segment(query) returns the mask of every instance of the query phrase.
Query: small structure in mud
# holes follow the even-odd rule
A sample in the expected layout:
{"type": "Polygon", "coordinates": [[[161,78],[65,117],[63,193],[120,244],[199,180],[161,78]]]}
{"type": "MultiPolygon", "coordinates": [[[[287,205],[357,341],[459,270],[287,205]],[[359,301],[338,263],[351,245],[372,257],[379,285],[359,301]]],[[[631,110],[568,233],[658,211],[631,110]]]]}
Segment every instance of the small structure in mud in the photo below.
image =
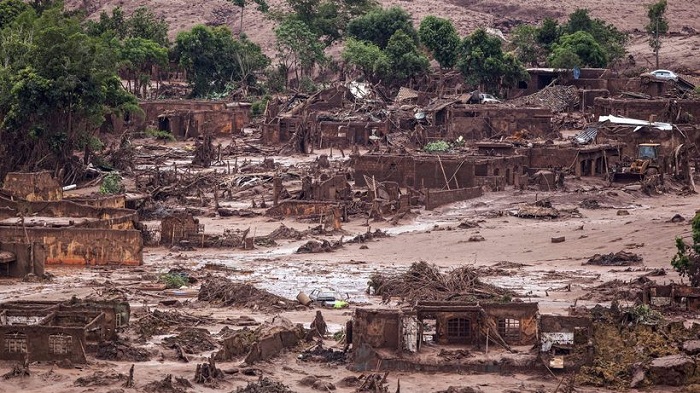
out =
{"type": "Polygon", "coordinates": [[[194,138],[205,134],[220,135],[240,134],[245,126],[250,122],[250,112],[251,104],[238,102],[228,103],[221,101],[191,100],[156,100],[140,102],[140,106],[145,113],[145,117],[140,127],[154,126],[160,130],[170,132],[176,139],[183,139],[194,138]]]}
{"type": "Polygon", "coordinates": [[[0,243],[3,249],[12,246],[17,257],[31,256],[30,260],[20,261],[21,266],[34,267],[34,274],[45,264],[96,265],[118,264],[123,265],[141,265],[143,244],[141,231],[137,229],[138,225],[138,214],[135,210],[125,209],[87,206],[66,200],[52,201],[17,201],[0,197],[0,243]],[[20,250],[30,247],[29,253],[20,250]]]}
{"type": "Polygon", "coordinates": [[[63,196],[63,191],[61,186],[47,170],[42,172],[30,172],[26,173],[20,172],[12,172],[7,174],[3,182],[3,187],[0,191],[0,193],[8,197],[30,201],[54,201],[61,200],[63,196]]]}
{"type": "Polygon", "coordinates": [[[471,351],[475,349],[486,352],[493,350],[505,351],[504,356],[513,355],[513,368],[532,366],[536,357],[522,353],[514,353],[512,346],[533,346],[537,341],[538,303],[496,303],[420,302],[414,308],[402,310],[379,310],[357,309],[353,322],[354,368],[358,371],[385,369],[402,369],[444,371],[462,369],[479,369],[482,365],[471,351]],[[452,357],[446,352],[454,352],[452,357]]]}
{"type": "Polygon", "coordinates": [[[21,361],[28,357],[28,361],[52,361],[69,360],[74,363],[86,363],[86,352],[97,349],[97,344],[106,340],[116,340],[118,329],[129,324],[130,308],[128,303],[120,302],[68,301],[70,302],[10,302],[0,304],[0,359],[21,361]]]}

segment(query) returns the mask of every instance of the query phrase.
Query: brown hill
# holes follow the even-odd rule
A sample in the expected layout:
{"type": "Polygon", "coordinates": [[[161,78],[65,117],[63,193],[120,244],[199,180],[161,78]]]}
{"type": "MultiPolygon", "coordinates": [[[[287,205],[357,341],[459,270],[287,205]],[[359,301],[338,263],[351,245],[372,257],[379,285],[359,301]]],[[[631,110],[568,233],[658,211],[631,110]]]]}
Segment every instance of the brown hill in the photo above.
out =
{"type": "MultiPolygon", "coordinates": [[[[412,14],[417,24],[424,17],[431,14],[451,19],[461,34],[467,34],[479,27],[495,27],[507,32],[512,26],[522,23],[537,23],[548,16],[564,21],[568,14],[579,8],[589,8],[593,17],[600,18],[631,34],[631,41],[627,49],[635,58],[637,66],[653,68],[653,57],[644,33],[644,26],[647,20],[645,7],[653,0],[458,0],[436,1],[398,0],[379,0],[383,6],[400,5],[412,14]]],[[[196,24],[227,25],[236,33],[240,30],[240,10],[225,0],[96,0],[89,3],[90,16],[96,18],[101,11],[120,6],[128,13],[140,6],[147,6],[155,13],[164,17],[170,23],[172,39],[179,31],[187,29],[196,24]]],[[[700,71],[700,35],[700,3],[696,0],[675,0],[668,3],[667,17],[670,27],[670,36],[665,39],[661,51],[661,67],[679,70],[700,71]]],[[[243,31],[254,41],[261,45],[269,55],[274,52],[274,36],[272,30],[275,24],[251,7],[245,10],[243,21],[243,31]]],[[[285,0],[268,0],[272,9],[284,8],[285,0]]],[[[66,0],[66,6],[74,8],[87,2],[83,0],[66,0]]]]}

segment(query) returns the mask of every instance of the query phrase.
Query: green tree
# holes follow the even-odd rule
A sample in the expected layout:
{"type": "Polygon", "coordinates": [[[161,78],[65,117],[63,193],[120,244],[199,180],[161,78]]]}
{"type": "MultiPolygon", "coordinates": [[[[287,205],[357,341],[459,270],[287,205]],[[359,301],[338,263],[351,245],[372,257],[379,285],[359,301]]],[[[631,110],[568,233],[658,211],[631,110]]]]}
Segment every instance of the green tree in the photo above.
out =
{"type": "Polygon", "coordinates": [[[98,21],[94,21],[90,20],[86,21],[85,29],[88,34],[95,37],[100,36],[106,33],[116,36],[119,40],[124,39],[128,36],[129,28],[126,17],[121,7],[115,7],[112,11],[111,17],[106,11],[102,11],[98,21]]]}
{"type": "Polygon", "coordinates": [[[128,37],[140,38],[152,41],[164,47],[168,47],[170,43],[168,37],[168,24],[163,17],[158,17],[146,7],[138,7],[128,20],[128,37]]]}
{"type": "Polygon", "coordinates": [[[558,40],[561,35],[561,29],[557,21],[551,18],[545,18],[537,32],[537,41],[545,50],[550,51],[553,44],[558,40]]]}
{"type": "Polygon", "coordinates": [[[483,29],[478,29],[464,39],[461,46],[461,55],[458,61],[458,67],[468,83],[479,86],[483,91],[497,92],[502,87],[509,87],[526,77],[527,73],[521,63],[511,56],[503,53],[500,39],[490,35],[483,29]]]}
{"type": "Polygon", "coordinates": [[[391,73],[391,65],[388,57],[377,45],[352,38],[348,38],[342,53],[342,58],[345,62],[361,72],[366,79],[376,83],[386,78],[391,73]]]}
{"type": "Polygon", "coordinates": [[[393,7],[388,9],[380,9],[374,10],[362,16],[352,20],[347,27],[347,32],[349,36],[362,41],[370,42],[376,45],[381,49],[386,48],[390,38],[400,29],[411,38],[416,45],[419,43],[418,34],[413,25],[411,17],[406,11],[399,7],[393,7]]]}
{"type": "Polygon", "coordinates": [[[442,68],[451,68],[456,65],[460,42],[460,38],[454,26],[450,20],[440,18],[430,15],[422,20],[418,32],[421,43],[427,47],[431,52],[433,56],[442,68]]]}
{"type": "Polygon", "coordinates": [[[563,35],[571,35],[580,32],[585,32],[591,35],[593,38],[605,52],[606,63],[600,66],[605,67],[608,63],[620,58],[624,55],[624,46],[628,37],[613,26],[600,19],[592,19],[589,14],[589,10],[585,9],[578,9],[570,15],[568,22],[562,28],[563,35]]]}
{"type": "Polygon", "coordinates": [[[322,44],[319,39],[309,28],[306,24],[296,19],[289,18],[283,21],[274,31],[277,40],[276,44],[277,48],[277,56],[280,62],[288,70],[293,70],[295,74],[297,83],[301,81],[302,77],[306,77],[310,76],[316,64],[324,62],[325,58],[322,44]]]}
{"type": "Polygon", "coordinates": [[[26,11],[30,9],[29,5],[28,5],[21,0],[2,0],[0,3],[0,30],[12,22],[21,14],[26,11]]]}
{"type": "Polygon", "coordinates": [[[263,69],[269,65],[269,59],[262,52],[260,47],[246,39],[236,40],[228,29],[220,26],[212,28],[202,25],[198,25],[187,31],[178,34],[173,52],[176,59],[187,72],[187,77],[192,89],[192,97],[204,97],[217,93],[224,92],[233,85],[251,86],[255,83],[254,73],[263,69]]]}
{"type": "Polygon", "coordinates": [[[544,57],[544,50],[538,41],[538,33],[541,31],[535,26],[527,24],[522,24],[515,27],[510,34],[510,44],[511,48],[515,53],[518,60],[524,64],[537,66],[542,58],[544,57]]]}
{"type": "Polygon", "coordinates": [[[659,0],[658,2],[648,6],[648,13],[649,23],[644,27],[649,35],[649,43],[654,52],[656,61],[656,68],[659,69],[659,52],[661,45],[660,36],[665,35],[668,31],[668,21],[666,20],[665,15],[667,4],[667,0],[659,0]]]}
{"type": "Polygon", "coordinates": [[[414,39],[402,30],[397,30],[390,38],[384,51],[388,58],[391,66],[391,79],[395,82],[400,82],[423,73],[429,68],[429,60],[418,52],[414,39]]]}
{"type": "Polygon", "coordinates": [[[168,62],[168,49],[153,41],[141,38],[126,38],[123,43],[120,50],[121,64],[121,68],[127,76],[128,88],[134,95],[142,97],[147,97],[147,91],[154,66],[166,67],[168,62]]]}
{"type": "Polygon", "coordinates": [[[263,13],[267,13],[269,10],[269,6],[265,0],[227,0],[240,8],[240,26],[238,34],[239,38],[243,32],[243,19],[245,7],[252,1],[257,5],[256,9],[263,13]]]}
{"type": "Polygon", "coordinates": [[[0,69],[0,138],[5,146],[12,146],[12,153],[6,150],[3,155],[6,159],[0,162],[0,174],[19,169],[33,170],[40,168],[65,171],[64,182],[74,181],[79,171],[72,155],[75,150],[84,149],[86,153],[84,159],[89,160],[91,147],[99,145],[96,141],[96,133],[104,122],[106,113],[135,109],[137,105],[135,98],[123,90],[116,75],[116,65],[117,54],[101,40],[86,35],[78,19],[64,16],[62,7],[45,9],[39,17],[34,13],[25,13],[11,26],[3,30],[4,39],[0,50],[6,54],[5,62],[0,69]],[[25,53],[21,55],[15,51],[19,47],[25,48],[25,53]]]}
{"type": "Polygon", "coordinates": [[[683,277],[688,277],[691,285],[696,287],[700,286],[700,214],[696,214],[691,223],[692,235],[692,245],[687,244],[681,237],[676,237],[675,241],[677,251],[671,261],[672,267],[683,277]]]}
{"type": "Polygon", "coordinates": [[[553,47],[553,51],[549,58],[550,64],[555,63],[559,66],[566,64],[574,58],[570,54],[576,55],[581,62],[578,67],[605,67],[607,63],[606,52],[599,43],[595,40],[591,34],[583,31],[578,31],[572,34],[564,34],[553,47]]]}
{"type": "Polygon", "coordinates": [[[286,0],[292,11],[278,19],[294,18],[304,23],[327,47],[344,36],[349,21],[354,18],[364,14],[376,6],[375,0],[286,0]]]}

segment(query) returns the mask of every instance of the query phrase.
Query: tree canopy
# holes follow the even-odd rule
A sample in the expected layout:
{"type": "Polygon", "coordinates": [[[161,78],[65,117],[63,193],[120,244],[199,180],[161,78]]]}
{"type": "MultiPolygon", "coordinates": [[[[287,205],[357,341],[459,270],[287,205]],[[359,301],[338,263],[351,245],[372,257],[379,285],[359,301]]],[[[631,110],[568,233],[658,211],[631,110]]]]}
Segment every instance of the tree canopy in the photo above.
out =
{"type": "Polygon", "coordinates": [[[234,38],[230,30],[224,27],[210,27],[199,25],[187,31],[178,34],[174,49],[174,55],[178,62],[187,72],[187,77],[192,89],[192,97],[205,97],[215,93],[223,93],[233,85],[252,85],[255,81],[255,72],[263,69],[269,65],[270,60],[262,52],[260,47],[245,38],[238,40],[234,38]]]}
{"type": "Polygon", "coordinates": [[[444,68],[451,68],[456,65],[460,42],[460,38],[452,22],[446,19],[440,18],[430,15],[422,20],[419,29],[419,37],[422,44],[428,48],[439,65],[444,68]]]}
{"type": "Polygon", "coordinates": [[[659,0],[658,2],[648,6],[648,13],[649,23],[644,27],[649,35],[649,43],[655,54],[656,62],[656,68],[659,68],[659,52],[661,45],[660,37],[664,35],[668,32],[668,22],[665,17],[665,15],[667,4],[667,0],[659,0]]]}
{"type": "Polygon", "coordinates": [[[563,35],[553,47],[553,51],[549,58],[550,65],[561,68],[571,68],[575,66],[584,67],[604,67],[607,63],[606,52],[593,36],[586,32],[582,31],[578,31],[574,33],[563,35]],[[579,64],[573,63],[575,61],[579,64]]]}
{"type": "Polygon", "coordinates": [[[461,54],[457,65],[467,81],[471,84],[481,86],[485,91],[496,92],[502,87],[511,87],[527,76],[524,68],[521,63],[510,54],[505,54],[502,49],[501,39],[488,34],[484,29],[478,29],[470,35],[464,38],[461,47],[461,54]]]}
{"type": "Polygon", "coordinates": [[[5,151],[0,154],[8,158],[0,162],[0,174],[19,169],[32,170],[43,168],[57,171],[65,170],[68,182],[76,172],[71,153],[78,149],[85,149],[86,153],[100,144],[95,133],[105,120],[105,115],[110,112],[139,111],[135,98],[123,89],[116,74],[116,61],[119,55],[102,40],[92,37],[85,33],[78,19],[65,16],[60,8],[48,8],[39,15],[32,10],[25,11],[1,31],[0,51],[5,57],[0,71],[0,140],[4,141],[0,150],[12,146],[12,155],[5,151]]]}
{"type": "Polygon", "coordinates": [[[393,7],[386,9],[378,9],[371,11],[364,15],[353,20],[348,24],[347,29],[348,36],[363,41],[370,42],[376,45],[381,49],[386,48],[390,39],[398,30],[402,30],[406,35],[410,37],[416,45],[419,41],[418,34],[413,25],[411,17],[405,10],[399,7],[393,7]]]}

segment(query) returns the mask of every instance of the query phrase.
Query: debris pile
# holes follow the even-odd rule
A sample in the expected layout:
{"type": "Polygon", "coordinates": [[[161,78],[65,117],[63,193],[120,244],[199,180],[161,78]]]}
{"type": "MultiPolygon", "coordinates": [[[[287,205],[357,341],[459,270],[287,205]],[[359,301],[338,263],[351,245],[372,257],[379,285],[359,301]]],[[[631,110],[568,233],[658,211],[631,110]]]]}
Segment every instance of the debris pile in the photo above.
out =
{"type": "Polygon", "coordinates": [[[389,392],[387,379],[388,373],[387,371],[384,375],[378,374],[370,374],[365,377],[363,383],[354,391],[357,392],[387,393],[389,392]]]}
{"type": "Polygon", "coordinates": [[[392,275],[387,275],[376,273],[370,276],[369,287],[377,295],[382,296],[383,300],[387,301],[392,297],[399,297],[403,300],[411,302],[422,300],[449,301],[473,301],[487,299],[499,299],[505,296],[513,296],[512,292],[480,281],[478,277],[482,274],[478,270],[468,266],[463,266],[443,274],[436,265],[431,265],[424,261],[412,264],[406,272],[392,275]]]}
{"type": "Polygon", "coordinates": [[[241,283],[235,283],[223,277],[210,277],[201,286],[197,300],[208,302],[222,306],[229,306],[242,307],[269,311],[294,309],[298,303],[294,301],[275,295],[267,291],[259,289],[249,284],[241,283]]]}
{"type": "Polygon", "coordinates": [[[316,253],[331,252],[336,249],[342,247],[342,240],[335,242],[330,242],[324,239],[320,241],[316,240],[310,240],[306,243],[297,249],[296,253],[300,254],[307,253],[316,253]]]}
{"type": "Polygon", "coordinates": [[[187,388],[193,388],[192,384],[186,379],[181,377],[176,377],[174,383],[172,374],[167,374],[163,380],[159,381],[154,381],[147,384],[143,387],[143,391],[151,393],[185,393],[187,388]]]}
{"type": "Polygon", "coordinates": [[[147,339],[155,335],[168,334],[173,326],[184,327],[192,327],[209,322],[213,321],[209,318],[201,318],[183,314],[176,311],[161,311],[156,309],[151,313],[143,317],[131,324],[133,329],[141,339],[147,339]]]}
{"type": "Polygon", "coordinates": [[[215,349],[217,346],[216,342],[212,339],[208,330],[200,328],[189,328],[182,331],[179,335],[165,338],[163,341],[163,345],[168,348],[173,349],[183,354],[195,354],[215,349]]]}
{"type": "Polygon", "coordinates": [[[558,210],[554,208],[549,204],[535,203],[537,204],[525,204],[520,206],[517,211],[515,211],[513,215],[523,218],[535,218],[540,219],[553,218],[557,218],[561,215],[558,210]]]}
{"type": "Polygon", "coordinates": [[[578,88],[574,86],[551,85],[533,94],[509,101],[509,103],[518,106],[536,106],[549,108],[555,113],[562,112],[579,104],[579,95],[578,88]]]}
{"type": "Polygon", "coordinates": [[[137,348],[133,346],[128,342],[119,339],[112,341],[104,341],[98,344],[96,358],[103,360],[122,361],[141,362],[150,360],[151,355],[147,349],[143,348],[137,348]]]}
{"type": "Polygon", "coordinates": [[[337,351],[330,348],[324,348],[322,344],[320,343],[312,348],[303,351],[298,358],[303,361],[308,361],[312,362],[341,364],[346,362],[346,353],[342,351],[337,351]]]}
{"type": "MultiPolygon", "coordinates": [[[[622,389],[647,385],[651,383],[666,383],[654,379],[659,370],[655,366],[664,365],[657,359],[678,355],[683,342],[697,336],[697,326],[687,330],[682,323],[665,321],[662,316],[645,305],[620,310],[616,306],[609,309],[597,307],[590,310],[594,318],[592,342],[594,353],[591,365],[582,367],[576,377],[576,383],[616,389],[622,389]]],[[[670,381],[672,372],[666,369],[670,381]]],[[[672,368],[675,363],[669,362],[672,368]]]]}
{"type": "Polygon", "coordinates": [[[643,258],[637,254],[625,251],[621,251],[616,253],[602,254],[596,254],[583,264],[586,265],[615,266],[626,266],[642,264],[643,258]]]}
{"type": "Polygon", "coordinates": [[[238,387],[234,393],[295,393],[287,386],[279,382],[270,379],[266,377],[262,377],[256,382],[249,382],[247,386],[243,388],[238,387]]]}
{"type": "Polygon", "coordinates": [[[112,372],[96,371],[91,375],[77,378],[74,383],[75,386],[83,387],[98,386],[106,386],[115,384],[120,382],[124,382],[128,380],[128,376],[124,374],[112,372]]]}
{"type": "Polygon", "coordinates": [[[198,364],[196,368],[194,381],[197,383],[210,387],[217,387],[219,381],[224,379],[224,374],[221,370],[216,367],[214,356],[210,356],[208,363],[198,364]]]}

